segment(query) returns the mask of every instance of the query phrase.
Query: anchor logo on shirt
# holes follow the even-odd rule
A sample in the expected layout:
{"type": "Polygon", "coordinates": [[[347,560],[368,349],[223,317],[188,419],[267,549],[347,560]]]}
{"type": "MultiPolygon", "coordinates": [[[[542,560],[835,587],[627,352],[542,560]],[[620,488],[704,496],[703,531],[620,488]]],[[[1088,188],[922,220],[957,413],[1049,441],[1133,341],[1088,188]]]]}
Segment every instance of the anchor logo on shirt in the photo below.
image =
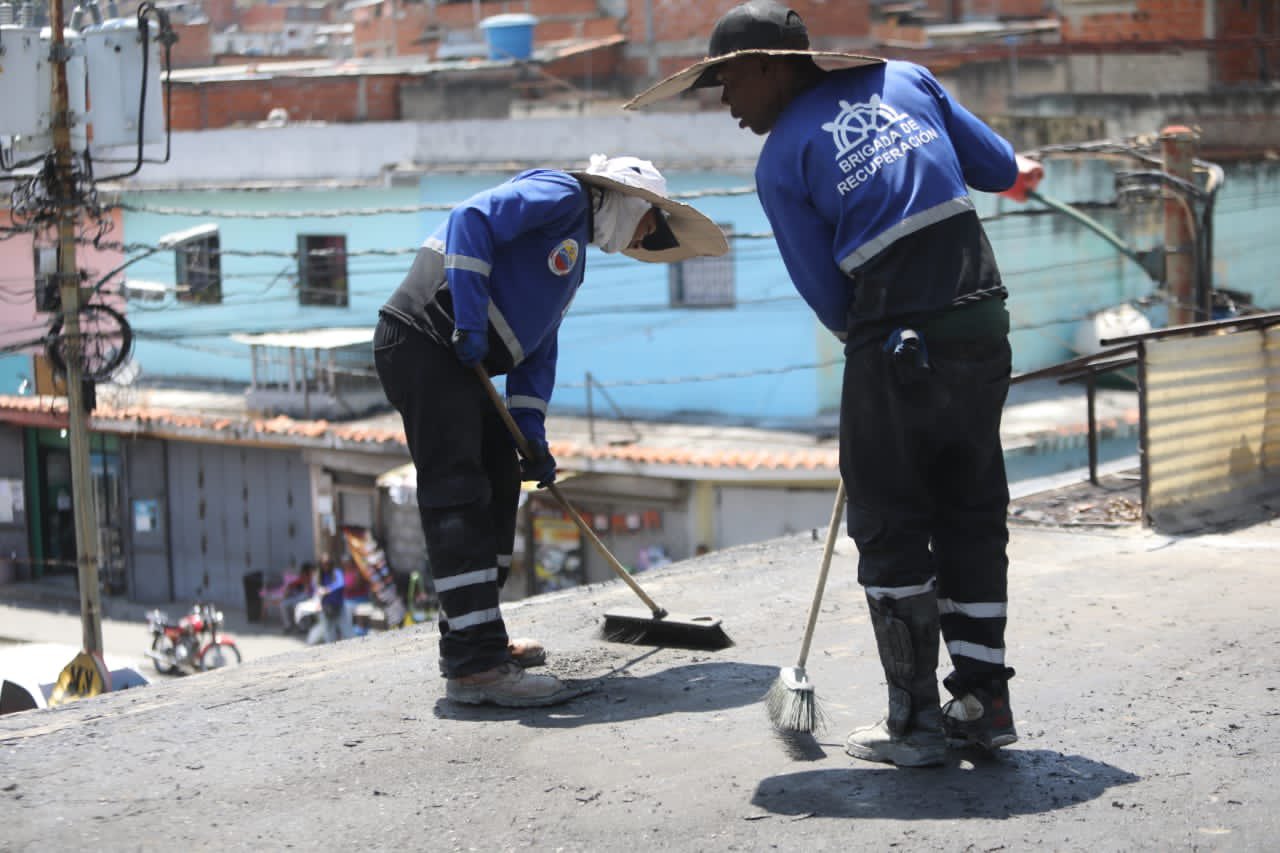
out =
{"type": "Polygon", "coordinates": [[[841,99],[840,103],[841,110],[833,121],[822,124],[822,130],[832,133],[837,150],[836,158],[840,158],[872,137],[881,134],[909,117],[883,102],[878,95],[873,95],[869,102],[853,104],[841,99]]]}

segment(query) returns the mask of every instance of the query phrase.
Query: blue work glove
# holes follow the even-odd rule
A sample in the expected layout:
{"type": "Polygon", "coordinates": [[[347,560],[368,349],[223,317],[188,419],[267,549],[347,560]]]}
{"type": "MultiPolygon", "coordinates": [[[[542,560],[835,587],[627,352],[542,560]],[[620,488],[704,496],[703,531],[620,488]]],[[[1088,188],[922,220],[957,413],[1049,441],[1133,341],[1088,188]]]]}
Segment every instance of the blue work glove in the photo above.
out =
{"type": "Polygon", "coordinates": [[[452,346],[459,361],[466,367],[473,367],[483,362],[488,352],[488,346],[487,333],[483,331],[475,331],[460,329],[455,329],[452,336],[452,346]]]}
{"type": "Polygon", "coordinates": [[[526,458],[522,458],[520,464],[522,480],[527,481],[536,481],[539,486],[544,488],[556,481],[556,462],[549,450],[547,442],[541,439],[528,440],[530,456],[526,458]]]}

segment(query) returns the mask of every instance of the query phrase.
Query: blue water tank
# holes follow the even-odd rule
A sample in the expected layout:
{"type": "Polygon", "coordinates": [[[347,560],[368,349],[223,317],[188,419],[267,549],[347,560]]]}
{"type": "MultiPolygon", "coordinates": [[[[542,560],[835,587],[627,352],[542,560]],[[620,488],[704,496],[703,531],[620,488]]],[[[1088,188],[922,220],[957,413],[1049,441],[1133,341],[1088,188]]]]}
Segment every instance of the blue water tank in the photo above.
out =
{"type": "Polygon", "coordinates": [[[485,31],[490,60],[527,60],[532,56],[534,27],[537,21],[535,16],[527,14],[502,14],[489,17],[481,21],[480,27],[485,31]]]}

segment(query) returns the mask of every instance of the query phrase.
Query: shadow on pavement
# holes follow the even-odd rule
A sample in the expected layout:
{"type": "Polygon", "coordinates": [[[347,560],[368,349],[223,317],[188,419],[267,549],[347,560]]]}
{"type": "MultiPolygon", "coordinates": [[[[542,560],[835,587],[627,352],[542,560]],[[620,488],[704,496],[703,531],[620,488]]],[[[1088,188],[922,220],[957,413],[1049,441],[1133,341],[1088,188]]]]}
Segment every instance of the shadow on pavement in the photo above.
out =
{"type": "Polygon", "coordinates": [[[907,820],[965,819],[999,819],[1051,811],[1101,797],[1110,788],[1136,783],[1140,777],[1115,767],[1080,756],[1044,750],[1008,750],[990,757],[961,753],[944,768],[910,770],[853,761],[855,766],[778,775],[761,780],[751,800],[755,806],[778,815],[907,820]]]}
{"type": "Polygon", "coordinates": [[[795,761],[816,761],[825,758],[827,754],[817,737],[812,732],[794,732],[774,730],[773,735],[786,755],[795,761]]]}
{"type": "Polygon", "coordinates": [[[674,667],[645,676],[627,676],[621,671],[590,681],[566,680],[566,684],[582,686],[591,691],[560,706],[528,709],[457,705],[443,698],[437,700],[434,710],[436,718],[469,721],[515,720],[534,728],[573,728],[584,725],[609,724],[673,713],[715,712],[761,702],[777,673],[776,667],[730,662],[705,662],[674,667]]]}

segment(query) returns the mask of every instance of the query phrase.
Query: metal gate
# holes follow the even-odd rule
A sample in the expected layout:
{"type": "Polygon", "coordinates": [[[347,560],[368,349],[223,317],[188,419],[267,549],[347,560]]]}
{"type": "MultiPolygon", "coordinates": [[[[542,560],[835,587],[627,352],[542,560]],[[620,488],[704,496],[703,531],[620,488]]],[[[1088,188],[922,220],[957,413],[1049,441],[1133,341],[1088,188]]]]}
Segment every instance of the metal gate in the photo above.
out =
{"type": "Polygon", "coordinates": [[[253,571],[278,572],[290,565],[314,559],[309,473],[300,451],[177,442],[169,444],[169,501],[174,594],[179,601],[193,600],[199,596],[236,609],[244,608],[244,575],[253,571]]]}

